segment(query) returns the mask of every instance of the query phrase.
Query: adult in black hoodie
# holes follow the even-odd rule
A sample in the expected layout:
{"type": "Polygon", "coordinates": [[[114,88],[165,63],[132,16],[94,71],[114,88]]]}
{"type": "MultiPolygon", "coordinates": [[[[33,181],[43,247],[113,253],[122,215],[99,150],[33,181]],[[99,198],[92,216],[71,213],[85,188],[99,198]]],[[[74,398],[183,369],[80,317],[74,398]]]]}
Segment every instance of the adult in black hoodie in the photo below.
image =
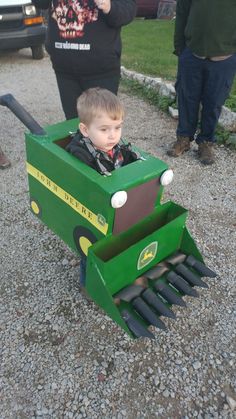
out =
{"type": "Polygon", "coordinates": [[[48,28],[45,47],[48,53],[49,53],[56,76],[63,109],[67,119],[77,118],[76,102],[81,93],[91,87],[101,87],[109,90],[116,94],[118,90],[120,77],[121,37],[120,38],[121,27],[131,22],[135,16],[136,12],[136,0],[32,0],[36,7],[43,9],[48,9],[48,28]]]}

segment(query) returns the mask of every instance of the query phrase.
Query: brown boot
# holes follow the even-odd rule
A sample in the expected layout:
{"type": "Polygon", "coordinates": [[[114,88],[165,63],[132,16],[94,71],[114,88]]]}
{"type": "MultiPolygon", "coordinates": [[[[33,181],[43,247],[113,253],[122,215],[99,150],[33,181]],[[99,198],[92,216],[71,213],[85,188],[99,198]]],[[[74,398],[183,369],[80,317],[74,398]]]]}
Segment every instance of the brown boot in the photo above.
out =
{"type": "Polygon", "coordinates": [[[209,165],[213,164],[215,160],[214,157],[213,147],[213,143],[209,141],[207,141],[200,143],[198,146],[198,153],[200,162],[205,165],[209,165]]]}
{"type": "Polygon", "coordinates": [[[0,146],[0,169],[4,169],[9,167],[11,164],[7,157],[4,154],[0,146]]]}
{"type": "Polygon", "coordinates": [[[190,138],[188,137],[179,136],[178,135],[177,140],[167,152],[168,155],[172,157],[178,157],[190,149],[190,138]]]}

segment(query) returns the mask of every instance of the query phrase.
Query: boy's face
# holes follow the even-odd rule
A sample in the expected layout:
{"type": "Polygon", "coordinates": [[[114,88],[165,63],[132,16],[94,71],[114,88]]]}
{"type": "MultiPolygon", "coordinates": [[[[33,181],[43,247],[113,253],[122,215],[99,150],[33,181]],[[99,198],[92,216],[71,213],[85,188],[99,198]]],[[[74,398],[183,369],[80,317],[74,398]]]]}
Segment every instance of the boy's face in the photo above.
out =
{"type": "Polygon", "coordinates": [[[103,112],[95,117],[91,123],[88,126],[82,123],[79,124],[80,130],[84,137],[89,137],[95,147],[98,149],[106,152],[111,150],[120,140],[121,136],[123,119],[115,120],[111,119],[109,115],[103,112]]]}

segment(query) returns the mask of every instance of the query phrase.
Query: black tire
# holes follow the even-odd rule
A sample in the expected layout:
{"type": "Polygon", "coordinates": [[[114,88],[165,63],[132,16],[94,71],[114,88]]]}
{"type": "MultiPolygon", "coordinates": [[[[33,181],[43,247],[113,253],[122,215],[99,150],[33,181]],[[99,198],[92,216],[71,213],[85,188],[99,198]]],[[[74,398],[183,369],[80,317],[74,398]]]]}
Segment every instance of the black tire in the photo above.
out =
{"type": "Polygon", "coordinates": [[[43,45],[39,45],[37,46],[31,47],[32,53],[32,58],[36,60],[39,60],[44,58],[44,52],[43,45]]]}

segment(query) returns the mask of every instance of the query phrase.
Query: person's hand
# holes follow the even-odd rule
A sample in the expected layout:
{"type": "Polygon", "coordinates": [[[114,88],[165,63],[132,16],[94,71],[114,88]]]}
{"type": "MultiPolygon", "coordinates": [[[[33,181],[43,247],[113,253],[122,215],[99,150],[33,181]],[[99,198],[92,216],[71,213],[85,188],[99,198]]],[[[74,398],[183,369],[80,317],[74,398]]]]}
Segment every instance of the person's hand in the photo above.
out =
{"type": "Polygon", "coordinates": [[[94,1],[98,8],[99,9],[102,11],[103,11],[104,14],[108,14],[110,12],[111,6],[111,0],[94,0],[94,1]]]}

